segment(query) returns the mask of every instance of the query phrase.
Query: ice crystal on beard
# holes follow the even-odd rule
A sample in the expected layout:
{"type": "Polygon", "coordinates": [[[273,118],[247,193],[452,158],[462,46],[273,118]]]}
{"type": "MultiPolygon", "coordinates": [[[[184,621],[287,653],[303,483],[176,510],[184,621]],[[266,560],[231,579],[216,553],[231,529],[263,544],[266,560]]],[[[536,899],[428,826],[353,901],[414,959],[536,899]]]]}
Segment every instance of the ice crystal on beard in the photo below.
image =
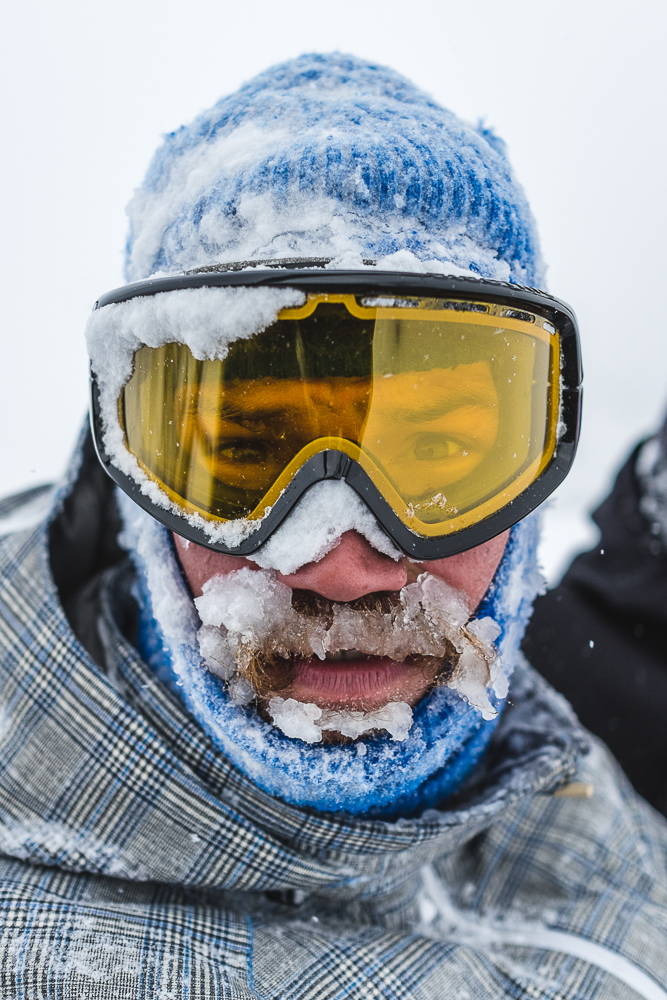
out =
{"type": "MultiPolygon", "coordinates": [[[[203,625],[198,634],[200,649],[209,670],[229,683],[230,695],[237,704],[249,704],[253,695],[247,675],[258,655],[288,658],[293,655],[325,659],[326,653],[355,648],[367,655],[387,657],[399,662],[416,655],[443,658],[449,656],[453,647],[459,659],[447,683],[488,720],[497,714],[489,698],[489,690],[499,671],[494,641],[501,628],[490,618],[471,621],[467,595],[426,572],[402,589],[389,609],[381,607],[360,611],[347,604],[332,604],[329,614],[305,614],[293,606],[292,589],[278,581],[274,571],[242,568],[232,573],[211,578],[204,586],[202,596],[194,600],[203,625]]],[[[332,718],[313,715],[314,706],[274,698],[274,723],[285,732],[314,743],[323,729],[349,730],[350,735],[381,728],[392,733],[395,721],[390,712],[384,725],[370,724],[369,713],[357,713],[361,718],[352,720],[353,713],[333,713],[332,718]]],[[[405,706],[396,732],[409,731],[405,703],[392,703],[405,706]]]]}
{"type": "Polygon", "coordinates": [[[292,698],[273,697],[269,703],[268,710],[275,726],[288,736],[301,739],[308,743],[316,743],[322,741],[322,732],[327,730],[339,732],[343,736],[356,739],[365,733],[377,730],[388,732],[393,740],[402,741],[407,738],[412,722],[413,715],[411,707],[403,702],[391,702],[380,708],[370,711],[323,709],[314,704],[299,702],[292,698]]]}

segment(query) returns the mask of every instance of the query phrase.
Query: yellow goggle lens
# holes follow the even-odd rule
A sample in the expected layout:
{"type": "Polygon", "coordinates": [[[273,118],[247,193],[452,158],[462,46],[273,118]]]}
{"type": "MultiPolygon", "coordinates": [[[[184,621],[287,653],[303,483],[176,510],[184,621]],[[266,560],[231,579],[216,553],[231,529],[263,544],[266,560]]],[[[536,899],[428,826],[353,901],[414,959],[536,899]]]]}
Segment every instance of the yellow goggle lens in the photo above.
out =
{"type": "Polygon", "coordinates": [[[118,403],[127,446],[147,473],[184,509],[212,519],[260,518],[305,461],[325,448],[344,451],[359,462],[403,522],[422,535],[440,536],[460,530],[499,510],[531,484],[550,461],[555,447],[558,407],[559,335],[540,315],[487,303],[455,302],[436,298],[365,299],[351,295],[312,295],[301,309],[284,310],[268,329],[248,339],[233,342],[224,360],[197,361],[185,344],[172,343],[160,348],[141,347],[135,354],[134,371],[118,403]]]}

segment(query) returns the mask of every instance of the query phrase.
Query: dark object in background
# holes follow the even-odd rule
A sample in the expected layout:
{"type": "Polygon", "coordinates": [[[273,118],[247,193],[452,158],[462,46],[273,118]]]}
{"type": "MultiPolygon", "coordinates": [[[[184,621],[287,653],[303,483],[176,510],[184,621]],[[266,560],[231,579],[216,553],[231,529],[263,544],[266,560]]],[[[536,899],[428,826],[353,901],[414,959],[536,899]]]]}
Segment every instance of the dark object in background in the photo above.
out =
{"type": "Polygon", "coordinates": [[[641,511],[646,509],[646,483],[636,475],[637,457],[645,445],[639,445],[621,471],[611,493],[593,516],[603,534],[597,547],[575,558],[560,585],[537,600],[522,648],[530,661],[571,703],[583,724],[609,746],[639,793],[667,816],[667,550],[661,524],[641,511]]]}

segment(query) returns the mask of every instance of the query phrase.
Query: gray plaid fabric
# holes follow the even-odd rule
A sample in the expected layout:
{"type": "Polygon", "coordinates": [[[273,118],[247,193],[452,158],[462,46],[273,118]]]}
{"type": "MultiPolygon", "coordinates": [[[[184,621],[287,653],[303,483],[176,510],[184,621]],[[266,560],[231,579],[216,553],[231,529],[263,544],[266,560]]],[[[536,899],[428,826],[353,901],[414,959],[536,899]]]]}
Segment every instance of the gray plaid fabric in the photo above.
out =
{"type": "Polygon", "coordinates": [[[226,998],[464,1000],[667,997],[667,825],[634,793],[602,744],[585,754],[587,739],[564,702],[527,666],[516,673],[510,701],[484,763],[459,799],[420,817],[392,823],[318,814],[292,808],[260,791],[219,753],[176,699],[155,679],[118,627],[117,616],[127,591],[127,566],[107,572],[100,629],[109,658],[104,671],[95,665],[75,637],[60,605],[49,564],[46,525],[7,535],[0,543],[0,992],[1,1000],[166,1000],[226,998]],[[592,799],[557,798],[549,793],[573,778],[596,786],[592,799]]]}

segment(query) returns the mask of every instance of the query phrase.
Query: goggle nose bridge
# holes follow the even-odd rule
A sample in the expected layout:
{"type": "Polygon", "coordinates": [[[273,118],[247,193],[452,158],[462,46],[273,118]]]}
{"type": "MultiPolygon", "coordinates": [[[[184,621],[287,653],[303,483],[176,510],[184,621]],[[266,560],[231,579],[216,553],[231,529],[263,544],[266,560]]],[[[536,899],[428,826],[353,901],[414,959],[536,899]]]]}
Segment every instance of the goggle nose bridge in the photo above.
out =
{"type": "Polygon", "coordinates": [[[323,479],[342,480],[347,478],[353,467],[353,461],[350,456],[338,451],[325,451],[322,453],[323,461],[323,479]]]}

